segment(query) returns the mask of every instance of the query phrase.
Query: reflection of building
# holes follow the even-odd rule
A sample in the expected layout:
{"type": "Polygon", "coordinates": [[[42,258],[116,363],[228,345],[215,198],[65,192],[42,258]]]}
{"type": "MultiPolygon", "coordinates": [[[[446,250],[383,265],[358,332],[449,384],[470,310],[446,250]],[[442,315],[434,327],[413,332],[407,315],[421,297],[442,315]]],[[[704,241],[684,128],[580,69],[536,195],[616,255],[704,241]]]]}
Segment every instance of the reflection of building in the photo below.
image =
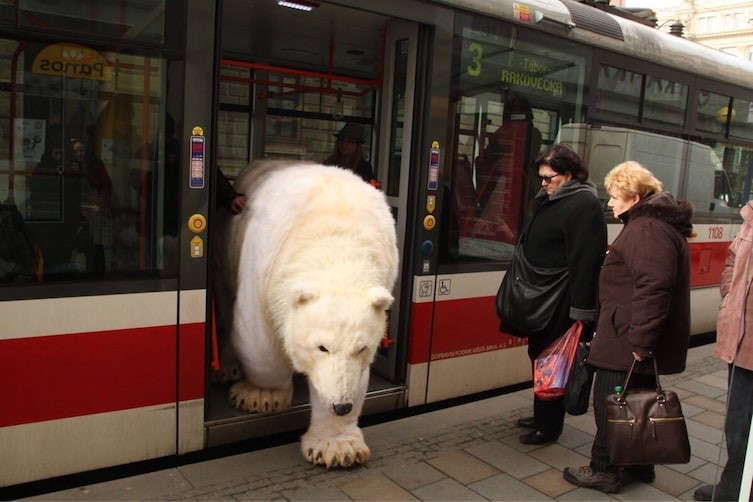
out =
{"type": "MultiPolygon", "coordinates": [[[[753,61],[753,1],[749,0],[738,1],[722,0],[678,0],[677,5],[668,8],[655,9],[657,24],[662,31],[670,31],[674,21],[678,21],[684,25],[683,36],[698,43],[753,61]]],[[[613,5],[622,6],[626,0],[613,0],[613,5]]],[[[651,2],[646,0],[646,5],[650,6],[651,2]]]]}

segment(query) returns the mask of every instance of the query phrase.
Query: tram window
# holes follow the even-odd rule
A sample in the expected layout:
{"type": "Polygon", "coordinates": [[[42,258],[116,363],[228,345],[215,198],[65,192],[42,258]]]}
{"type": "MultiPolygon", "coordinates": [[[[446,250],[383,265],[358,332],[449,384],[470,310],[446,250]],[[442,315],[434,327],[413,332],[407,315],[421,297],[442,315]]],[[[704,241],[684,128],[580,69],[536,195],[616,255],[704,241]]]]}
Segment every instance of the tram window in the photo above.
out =
{"type": "Polygon", "coordinates": [[[685,125],[685,119],[688,97],[688,87],[673,81],[661,78],[653,77],[649,75],[646,79],[646,87],[642,114],[644,123],[681,126],[685,125]]]}
{"type": "Polygon", "coordinates": [[[135,276],[176,274],[176,270],[168,268],[169,237],[177,234],[178,201],[177,158],[180,148],[172,118],[165,114],[160,98],[165,88],[165,62],[157,58],[98,50],[78,44],[54,43],[47,45],[0,39],[8,56],[0,61],[0,109],[13,112],[7,118],[12,127],[0,139],[0,199],[2,203],[0,242],[0,284],[65,280],[131,278],[135,276]],[[82,65],[62,65],[67,56],[87,63],[89,70],[81,73],[82,65]]]}
{"type": "Polygon", "coordinates": [[[0,24],[7,25],[15,23],[15,17],[16,8],[14,3],[10,2],[0,2],[0,24]]]}
{"type": "Polygon", "coordinates": [[[701,90],[698,95],[697,129],[701,131],[723,134],[726,132],[728,110],[730,106],[731,97],[718,94],[709,91],[701,90]]]}
{"type": "Polygon", "coordinates": [[[23,26],[34,28],[51,26],[79,34],[83,33],[100,36],[105,36],[156,43],[162,42],[164,38],[164,22],[165,0],[145,0],[125,2],[121,0],[79,0],[75,2],[57,2],[20,0],[19,5],[19,23],[23,26]]]}
{"type": "Polygon", "coordinates": [[[249,158],[249,117],[248,113],[228,111],[220,110],[218,116],[218,125],[217,162],[226,176],[235,176],[247,165],[249,158]]]}
{"type": "Polygon", "coordinates": [[[453,58],[453,103],[455,130],[452,171],[448,179],[447,195],[450,202],[443,209],[442,258],[466,259],[509,260],[530,205],[530,200],[541,186],[530,165],[545,141],[551,143],[563,118],[582,117],[587,56],[577,45],[481,18],[459,15],[456,22],[453,58]]]}
{"type": "Polygon", "coordinates": [[[606,65],[601,65],[599,70],[597,100],[596,107],[601,118],[623,121],[639,122],[641,91],[643,84],[643,75],[627,70],[606,65]]]}
{"type": "Polygon", "coordinates": [[[731,137],[749,140],[753,140],[753,101],[735,98],[733,101],[732,114],[729,135],[731,137]]]}

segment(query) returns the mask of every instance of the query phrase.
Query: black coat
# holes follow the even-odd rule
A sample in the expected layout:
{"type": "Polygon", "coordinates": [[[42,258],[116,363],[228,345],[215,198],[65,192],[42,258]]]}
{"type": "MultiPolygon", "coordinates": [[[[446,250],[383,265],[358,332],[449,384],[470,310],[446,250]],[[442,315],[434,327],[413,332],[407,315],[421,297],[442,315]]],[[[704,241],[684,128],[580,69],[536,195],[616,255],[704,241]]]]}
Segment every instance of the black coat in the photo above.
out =
{"type": "Polygon", "coordinates": [[[539,332],[523,333],[502,324],[502,330],[515,335],[529,337],[529,354],[533,358],[571,326],[574,320],[595,321],[597,311],[596,290],[600,268],[606,249],[607,236],[606,225],[595,187],[590,181],[583,183],[571,179],[550,197],[542,189],[534,200],[532,216],[517,245],[522,246],[526,258],[533,266],[554,268],[567,266],[568,270],[568,290],[546,328],[539,332]]]}
{"type": "MultiPolygon", "coordinates": [[[[627,371],[633,360],[632,351],[644,356],[655,355],[661,374],[678,373],[684,371],[690,333],[690,255],[686,236],[690,235],[692,208],[686,201],[676,202],[669,193],[665,192],[643,198],[628,213],[619,216],[627,223],[614,241],[606,258],[600,275],[599,294],[601,309],[595,337],[591,347],[589,361],[593,366],[614,371],[627,371]]],[[[638,372],[652,372],[652,362],[648,360],[636,366],[638,372]]]]}

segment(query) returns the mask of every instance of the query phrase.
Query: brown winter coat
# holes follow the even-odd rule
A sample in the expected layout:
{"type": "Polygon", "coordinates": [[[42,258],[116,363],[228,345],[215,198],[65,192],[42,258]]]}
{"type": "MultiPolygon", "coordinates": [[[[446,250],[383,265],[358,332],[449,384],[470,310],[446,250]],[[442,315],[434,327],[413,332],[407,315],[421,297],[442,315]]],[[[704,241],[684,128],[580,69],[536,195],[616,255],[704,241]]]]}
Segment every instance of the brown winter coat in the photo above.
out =
{"type": "MultiPolygon", "coordinates": [[[[663,192],[643,198],[629,211],[620,216],[625,225],[608,252],[603,264],[599,281],[600,313],[595,337],[591,347],[589,363],[596,367],[616,371],[627,371],[633,360],[633,352],[645,357],[655,356],[662,374],[678,373],[684,371],[690,333],[690,256],[686,236],[690,234],[692,209],[688,202],[676,202],[669,193],[663,192]]],[[[635,366],[640,373],[652,372],[652,364],[649,359],[635,366]]]]}
{"type": "Polygon", "coordinates": [[[753,296],[750,292],[753,269],[751,254],[753,247],[753,202],[748,202],[740,211],[743,221],[742,227],[729,248],[724,270],[721,278],[720,291],[722,299],[717,320],[717,337],[715,355],[726,362],[735,364],[748,370],[753,370],[753,340],[750,335],[753,334],[753,296]],[[735,353],[739,344],[739,354],[735,353]]]}

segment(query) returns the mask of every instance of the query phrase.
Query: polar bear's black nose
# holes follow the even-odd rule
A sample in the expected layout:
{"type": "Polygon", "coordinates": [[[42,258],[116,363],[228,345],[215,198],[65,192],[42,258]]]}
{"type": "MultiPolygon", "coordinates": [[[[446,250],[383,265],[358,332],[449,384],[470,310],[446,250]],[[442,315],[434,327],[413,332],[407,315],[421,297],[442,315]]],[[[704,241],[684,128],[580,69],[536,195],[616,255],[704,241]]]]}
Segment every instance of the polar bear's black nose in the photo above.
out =
{"type": "Polygon", "coordinates": [[[333,409],[335,414],[339,416],[343,416],[346,415],[351,412],[352,408],[352,404],[350,403],[341,403],[339,404],[333,404],[333,409]]]}

